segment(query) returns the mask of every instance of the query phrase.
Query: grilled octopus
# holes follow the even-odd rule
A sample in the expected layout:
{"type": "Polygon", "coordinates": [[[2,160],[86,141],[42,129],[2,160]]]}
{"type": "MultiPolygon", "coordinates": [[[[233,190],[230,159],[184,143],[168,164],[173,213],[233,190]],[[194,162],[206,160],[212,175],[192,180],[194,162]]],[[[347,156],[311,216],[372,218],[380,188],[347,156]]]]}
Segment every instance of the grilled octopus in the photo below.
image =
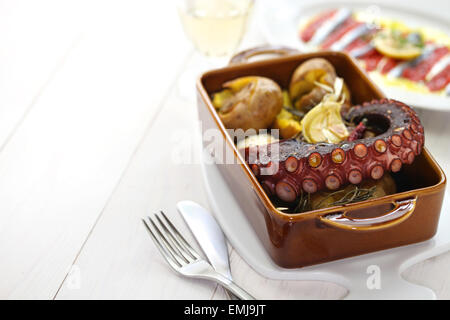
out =
{"type": "Polygon", "coordinates": [[[401,102],[388,99],[382,99],[369,102],[351,108],[344,117],[348,121],[357,122],[364,118],[380,129],[380,133],[375,137],[357,139],[353,141],[343,141],[339,144],[321,143],[312,144],[296,139],[288,139],[266,145],[265,149],[258,148],[256,152],[248,147],[244,149],[246,159],[255,175],[268,195],[276,196],[284,202],[294,202],[301,192],[313,193],[323,190],[336,190],[348,184],[359,184],[365,179],[381,179],[385,172],[399,172],[404,164],[412,164],[415,158],[421,153],[424,143],[424,130],[417,115],[413,109],[401,102]]]}

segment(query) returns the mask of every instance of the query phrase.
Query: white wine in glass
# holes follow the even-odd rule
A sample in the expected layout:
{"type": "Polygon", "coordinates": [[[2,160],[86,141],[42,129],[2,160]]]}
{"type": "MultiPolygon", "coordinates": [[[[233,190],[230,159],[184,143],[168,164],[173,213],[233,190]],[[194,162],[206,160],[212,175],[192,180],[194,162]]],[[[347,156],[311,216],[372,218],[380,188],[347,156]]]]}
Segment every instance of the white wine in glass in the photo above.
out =
{"type": "Polygon", "coordinates": [[[230,56],[238,46],[246,30],[247,19],[253,5],[253,0],[180,0],[178,3],[178,8],[182,23],[186,33],[198,50],[205,55],[209,57],[217,57],[230,56]]]}

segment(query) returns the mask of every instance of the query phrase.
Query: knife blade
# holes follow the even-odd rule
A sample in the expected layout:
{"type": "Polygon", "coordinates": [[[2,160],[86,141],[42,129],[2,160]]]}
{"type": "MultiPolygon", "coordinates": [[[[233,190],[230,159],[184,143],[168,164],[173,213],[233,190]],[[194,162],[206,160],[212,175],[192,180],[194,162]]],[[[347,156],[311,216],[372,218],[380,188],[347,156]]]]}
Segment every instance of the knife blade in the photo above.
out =
{"type": "MultiPolygon", "coordinates": [[[[231,272],[229,262],[228,251],[225,237],[219,225],[212,215],[204,208],[195,202],[186,200],[177,203],[177,209],[185,221],[205,255],[213,267],[217,272],[231,280],[232,280],[231,272]]],[[[228,293],[231,298],[235,298],[233,294],[228,293]]]]}

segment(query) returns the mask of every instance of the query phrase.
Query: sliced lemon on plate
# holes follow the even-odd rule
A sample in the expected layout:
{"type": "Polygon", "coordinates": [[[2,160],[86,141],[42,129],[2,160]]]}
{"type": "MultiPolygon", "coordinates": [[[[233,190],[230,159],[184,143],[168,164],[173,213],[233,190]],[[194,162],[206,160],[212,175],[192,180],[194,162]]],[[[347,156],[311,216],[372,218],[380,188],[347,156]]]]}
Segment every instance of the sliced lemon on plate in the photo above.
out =
{"type": "Polygon", "coordinates": [[[397,59],[408,60],[416,58],[422,54],[423,48],[423,43],[413,40],[413,37],[408,36],[408,35],[397,30],[385,30],[380,32],[374,37],[373,44],[377,51],[381,53],[386,56],[397,59]]]}

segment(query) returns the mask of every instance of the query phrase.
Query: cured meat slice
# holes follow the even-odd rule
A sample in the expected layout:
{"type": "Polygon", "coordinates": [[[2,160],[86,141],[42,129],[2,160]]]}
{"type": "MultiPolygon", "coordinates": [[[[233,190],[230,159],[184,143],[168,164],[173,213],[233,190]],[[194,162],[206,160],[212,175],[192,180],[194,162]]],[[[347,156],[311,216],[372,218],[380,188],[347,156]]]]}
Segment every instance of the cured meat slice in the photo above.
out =
{"type": "Polygon", "coordinates": [[[313,36],[318,28],[327,20],[333,16],[337,11],[336,9],[334,10],[326,11],[320,14],[307,24],[305,28],[301,31],[300,36],[301,37],[302,41],[306,42],[310,41],[313,36]]]}
{"type": "Polygon", "coordinates": [[[402,76],[413,81],[421,81],[425,80],[426,76],[433,66],[435,64],[444,56],[449,53],[450,50],[446,47],[439,47],[432,52],[426,59],[424,59],[414,66],[406,68],[405,69],[402,74],[402,76]]]}
{"type": "Polygon", "coordinates": [[[336,42],[343,37],[346,33],[360,25],[364,23],[360,22],[359,22],[354,19],[350,17],[344,21],[340,27],[336,29],[333,33],[332,32],[320,46],[324,49],[328,49],[336,42]]]}
{"type": "Polygon", "coordinates": [[[426,84],[428,88],[432,91],[438,91],[444,89],[450,82],[450,65],[446,65],[448,66],[435,76],[426,84]]]}

